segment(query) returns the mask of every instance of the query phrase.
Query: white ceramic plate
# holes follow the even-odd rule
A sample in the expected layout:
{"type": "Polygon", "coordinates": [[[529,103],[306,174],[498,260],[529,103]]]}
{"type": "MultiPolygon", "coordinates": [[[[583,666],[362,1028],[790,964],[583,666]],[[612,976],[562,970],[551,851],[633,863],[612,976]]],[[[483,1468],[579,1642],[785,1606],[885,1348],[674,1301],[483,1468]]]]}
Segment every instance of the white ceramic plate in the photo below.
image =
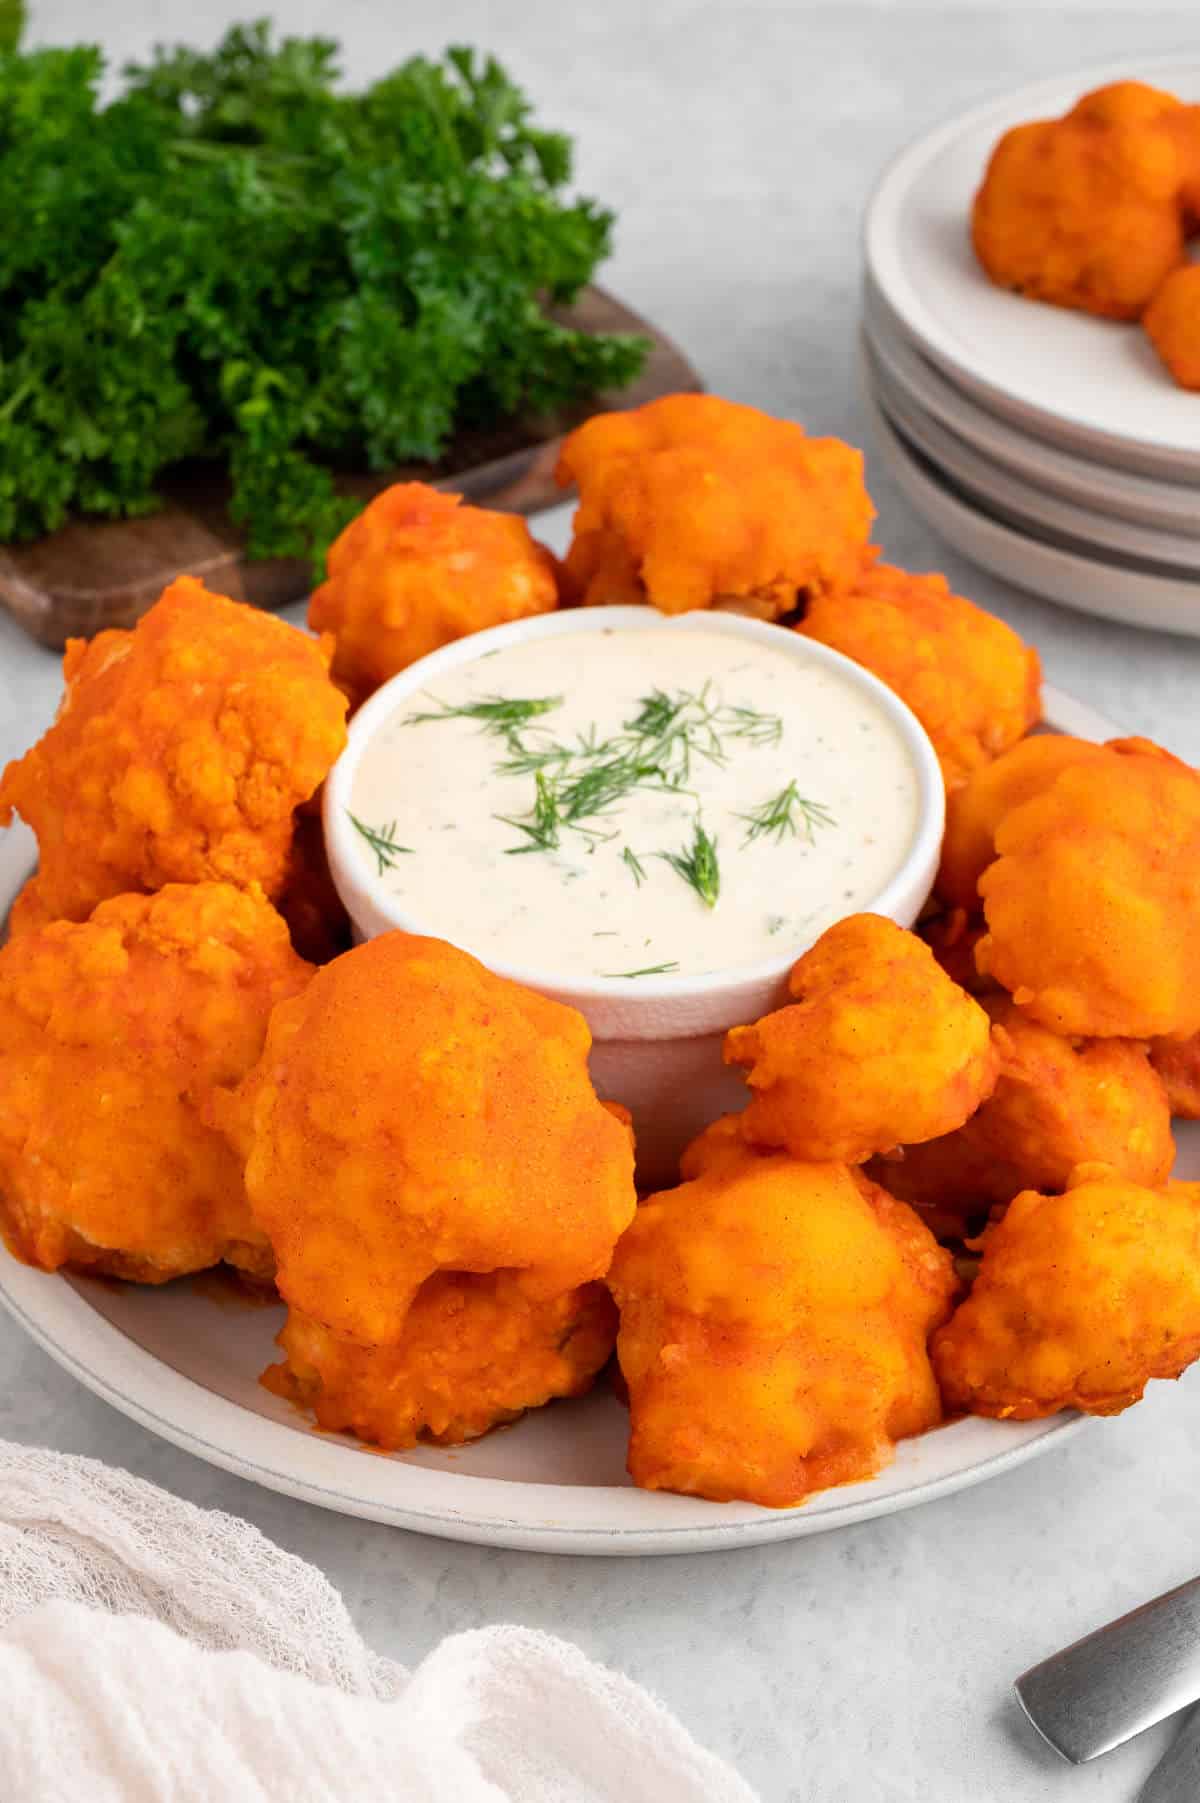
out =
{"type": "Polygon", "coordinates": [[[1200,546],[1200,487],[1141,474],[1085,458],[1020,430],[998,415],[988,411],[925,358],[907,337],[868,278],[863,291],[863,330],[884,379],[876,385],[899,396],[999,468],[1046,493],[1111,518],[1190,537],[1200,546]]]}
{"type": "Polygon", "coordinates": [[[1073,609],[1131,625],[1200,636],[1200,579],[1162,576],[1135,565],[1095,559],[1045,543],[992,517],[949,486],[943,476],[909,446],[889,423],[869,390],[865,396],[876,445],[907,502],[951,545],[981,567],[1020,588],[1073,609]]]}
{"type": "Polygon", "coordinates": [[[1200,397],[1174,385],[1139,328],[1027,300],[991,285],[976,261],[969,239],[970,207],[990,153],[1001,133],[1023,121],[1060,114],[1088,90],[1113,79],[1140,78],[1168,88],[1186,100],[1200,100],[1200,64],[1177,59],[1094,70],[1032,85],[948,122],[909,147],[887,170],[870,203],[865,224],[865,252],[871,277],[920,349],[990,407],[1062,444],[1154,473],[1200,479],[1200,397]]]}
{"type": "Polygon", "coordinates": [[[886,417],[902,436],[970,500],[1014,528],[1084,556],[1114,556],[1157,567],[1170,578],[1197,581],[1200,611],[1200,538],[1138,524],[1067,501],[997,465],[922,410],[890,378],[865,334],[862,345],[865,378],[886,417]]]}
{"type": "MultiPolygon", "coordinates": [[[[276,1357],[272,1339],[283,1319],[283,1308],[250,1305],[222,1292],[208,1276],[157,1289],[48,1274],[26,1267],[0,1251],[0,1303],[56,1361],[109,1404],[186,1451],[249,1480],[333,1510],[451,1539],[546,1552],[606,1555],[660,1554],[720,1550],[822,1532],[929,1501],[1004,1472],[1062,1442],[1085,1423],[1074,1414],[1026,1424],[969,1419],[901,1443],[893,1466],[868,1482],[824,1492],[801,1509],[780,1511],[643,1492],[632,1487],[624,1471],[627,1415],[606,1389],[578,1402],[555,1404],[467,1447],[379,1455],[342,1436],[315,1432],[300,1413],[259,1386],[256,1376],[276,1357]]],[[[0,921],[33,864],[33,837],[18,825],[0,841],[0,921]]],[[[1084,704],[1047,689],[1047,726],[1101,740],[1119,731],[1084,704]]],[[[1180,1174],[1200,1174],[1200,1127],[1185,1126],[1180,1134],[1180,1174]]]]}

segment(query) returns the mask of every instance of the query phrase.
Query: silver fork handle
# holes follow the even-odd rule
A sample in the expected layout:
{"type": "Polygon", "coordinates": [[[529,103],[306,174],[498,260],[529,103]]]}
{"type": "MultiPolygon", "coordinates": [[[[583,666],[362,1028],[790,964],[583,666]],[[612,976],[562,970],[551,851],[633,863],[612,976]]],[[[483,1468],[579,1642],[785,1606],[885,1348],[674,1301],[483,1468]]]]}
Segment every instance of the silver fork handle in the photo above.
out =
{"type": "Polygon", "coordinates": [[[1031,1723],[1054,1749],[1073,1763],[1083,1763],[1107,1752],[1200,1699],[1200,1579],[1193,1579],[1096,1631],[1027,1671],[1015,1683],[1017,1697],[1031,1723]]]}

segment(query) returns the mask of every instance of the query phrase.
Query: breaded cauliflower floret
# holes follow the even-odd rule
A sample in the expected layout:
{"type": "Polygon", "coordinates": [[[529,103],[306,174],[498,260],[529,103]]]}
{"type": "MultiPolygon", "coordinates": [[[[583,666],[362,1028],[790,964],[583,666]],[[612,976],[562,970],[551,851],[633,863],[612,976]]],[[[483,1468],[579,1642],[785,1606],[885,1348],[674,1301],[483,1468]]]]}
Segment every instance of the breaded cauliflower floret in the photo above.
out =
{"type": "Polygon", "coordinates": [[[745,1066],[754,1097],[738,1119],[744,1140],[753,1145],[784,1148],[798,1158],[859,1161],[902,1144],[933,1138],[961,1125],[993,1089],[997,1073],[988,1017],[978,1003],[947,978],[922,940],[880,916],[860,913],[835,924],[795,963],[788,982],[795,1002],[725,1035],[725,1062],[745,1066]]]}
{"type": "Polygon", "coordinates": [[[620,1311],[618,1354],[631,1408],[629,1471],[640,1486],[785,1508],[828,1486],[868,1478],[891,1459],[894,1441],[937,1425],[942,1413],[926,1350],[928,1335],[948,1314],[956,1283],[950,1258],[908,1209],[846,1167],[725,1147],[713,1158],[703,1154],[698,1176],[645,1202],[617,1248],[609,1281],[620,1311]]]}
{"type": "Polygon", "coordinates": [[[759,1149],[748,1147],[741,1130],[740,1115],[727,1113],[713,1121],[686,1146],[680,1157],[679,1172],[681,1182],[687,1182],[704,1175],[724,1163],[743,1164],[747,1151],[759,1149]]]}
{"type": "Polygon", "coordinates": [[[1049,789],[1005,815],[994,833],[997,857],[978,881],[989,931],[976,948],[978,967],[1001,984],[1029,1016],[1065,1036],[1143,1038],[1189,1035],[1200,1026],[1200,774],[1146,740],[1113,741],[1100,757],[1062,771],[1049,789]]]}
{"type": "Polygon", "coordinates": [[[1151,1042],[1150,1057],[1154,1068],[1164,1083],[1172,1116],[1188,1119],[1200,1119],[1200,1034],[1193,1034],[1184,1039],[1157,1039],[1151,1042]]]}
{"type": "Polygon", "coordinates": [[[845,591],[868,554],[867,538],[874,512],[864,486],[862,453],[833,438],[809,438],[799,426],[712,395],[671,395],[634,410],[596,415],[565,439],[556,473],[560,484],[577,483],[580,497],[565,573],[570,599],[587,605],[649,602],[667,614],[730,603],[770,620],[792,611],[804,597],[845,591]]]}
{"type": "Polygon", "coordinates": [[[1164,122],[1173,135],[1180,158],[1182,175],[1180,197],[1184,218],[1184,230],[1191,237],[1200,227],[1200,106],[1193,104],[1184,104],[1164,115],[1164,122]]]}
{"type": "Polygon", "coordinates": [[[27,879],[14,900],[5,923],[7,938],[13,939],[51,924],[59,916],[47,907],[43,900],[36,873],[27,879]]]}
{"type": "Polygon", "coordinates": [[[1171,273],[1154,295],[1143,315],[1142,324],[1157,354],[1176,384],[1188,390],[1200,390],[1200,265],[1186,264],[1171,273]]]}
{"type": "Polygon", "coordinates": [[[1048,789],[1066,767],[1104,759],[1103,747],[1065,734],[1043,733],[1021,740],[994,760],[972,773],[967,780],[948,795],[941,862],[935,886],[938,896],[949,905],[973,914],[981,907],[977,884],[985,869],[996,859],[995,832],[1001,821],[1019,805],[1048,789]]]}
{"type": "Polygon", "coordinates": [[[277,1254],[279,1287],[289,1304],[341,1336],[364,1345],[396,1346],[420,1286],[438,1271],[486,1273],[505,1269],[530,1300],[548,1299],[604,1275],[614,1243],[636,1207],[629,1128],[597,1100],[587,1071],[590,1034],[577,1012],[490,973],[472,957],[441,941],[392,932],[367,942],[320,969],[302,996],[275,1010],[262,1062],[222,1118],[246,1158],[246,1184],[254,1214],[277,1254]]]}
{"type": "Polygon", "coordinates": [[[39,842],[38,907],[44,918],[86,919],[97,903],[114,894],[156,890],[171,882],[227,881],[244,888],[256,882],[274,899],[284,883],[292,837],[293,810],[314,792],[345,744],[345,699],[327,677],[328,654],[317,641],[272,616],[209,592],[194,578],[180,577],[130,632],[107,630],[89,642],[70,640],[64,662],[66,693],[53,726],[0,778],[0,825],[16,811],[33,827],[39,842]]]}
{"type": "Polygon", "coordinates": [[[414,482],[393,485],[380,494],[345,529],[329,550],[327,580],[313,593],[308,616],[310,627],[335,635],[333,674],[358,704],[398,671],[441,646],[483,629],[553,610],[558,602],[557,569],[552,553],[533,539],[523,517],[464,505],[461,497],[414,482]]]}
{"type": "Polygon", "coordinates": [[[931,738],[949,790],[1013,745],[1040,719],[1041,676],[1039,656],[1008,625],[952,591],[941,574],[913,575],[883,563],[864,569],[848,594],[816,598],[796,630],[844,654],[876,675],[907,704],[931,738]]]}
{"type": "Polygon", "coordinates": [[[1168,1179],[1175,1157],[1166,1092],[1142,1045],[1119,1039],[1085,1041],[1064,1039],[1025,1017],[1009,998],[1000,995],[983,998],[991,1019],[1001,1075],[991,1096],[963,1126],[947,1136],[907,1148],[901,1161],[878,1160],[869,1171],[895,1194],[919,1208],[935,1231],[960,1232],[970,1218],[1005,1205],[1021,1190],[1063,1191],[1073,1170],[1083,1163],[1101,1162],[1132,1182],[1155,1188],[1168,1179]]]}
{"type": "Polygon", "coordinates": [[[11,1246],[26,1260],[51,1270],[65,1263],[155,1283],[228,1260],[262,1277],[272,1272],[269,1249],[249,1213],[239,1164],[207,1117],[215,1086],[236,1084],[260,1057],[273,1005],[300,992],[310,969],[291,949],[285,925],[259,891],[206,883],[167,887],[152,897],[128,895],[104,901],[86,923],[59,922],[26,931],[0,951],[0,1211],[11,1246]]]}
{"type": "Polygon", "coordinates": [[[311,1410],[322,1429],[349,1433],[388,1450],[402,1450],[422,1440],[445,1445],[462,1443],[553,1399],[583,1394],[613,1351],[617,1313],[605,1286],[595,1282],[547,1299],[531,1298],[511,1271],[483,1275],[442,1272],[428,1279],[414,1298],[400,1341],[386,1346],[363,1347],[350,1342],[293,1309],[278,1339],[286,1359],[262,1374],[265,1387],[311,1410]]]}
{"type": "Polygon", "coordinates": [[[987,1228],[982,1238],[982,1264],[971,1293],[933,1340],[933,1361],[947,1406],[989,1416],[1032,1420],[1072,1406],[1094,1414],[1115,1414],[1140,1399],[1149,1379],[1177,1377],[1200,1353],[1200,1184],[1174,1183],[1156,1191],[1119,1179],[1099,1166],[1084,1166],[1064,1194],[1050,1197],[1025,1190],[1013,1200],[1002,1221],[987,1228]]]}
{"type": "Polygon", "coordinates": [[[1061,119],[1026,123],[1007,132],[996,145],[972,212],[972,239],[978,259],[993,283],[1036,299],[1116,319],[1136,319],[1165,278],[1184,258],[1183,195],[1189,174],[1188,157],[1175,120],[1183,108],[1175,97],[1136,82],[1121,82],[1086,95],[1061,119]]]}
{"type": "Polygon", "coordinates": [[[998,987],[979,972],[975,961],[975,949],[985,930],[981,915],[975,915],[962,908],[952,908],[946,912],[933,915],[921,922],[915,930],[929,947],[939,965],[954,983],[972,995],[983,996],[998,987]]]}

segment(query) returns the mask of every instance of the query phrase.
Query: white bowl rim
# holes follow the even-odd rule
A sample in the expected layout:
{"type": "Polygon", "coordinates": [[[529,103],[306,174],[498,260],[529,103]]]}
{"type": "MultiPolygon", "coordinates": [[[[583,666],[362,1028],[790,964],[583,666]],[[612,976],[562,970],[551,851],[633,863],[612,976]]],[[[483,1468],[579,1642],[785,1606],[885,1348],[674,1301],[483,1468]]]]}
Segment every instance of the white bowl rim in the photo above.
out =
{"type": "MultiPolygon", "coordinates": [[[[670,616],[648,605],[566,608],[467,635],[414,662],[382,685],[351,718],[347,745],[326,778],[322,809],[325,842],[330,869],[340,893],[339,866],[356,873],[357,885],[373,893],[380,911],[400,930],[434,938],[438,934],[415,914],[378,899],[383,892],[379,877],[368,870],[348,836],[348,800],[360,759],[370,738],[405,698],[447,672],[507,646],[537,639],[617,629],[703,631],[757,641],[834,671],[871,697],[896,727],[912,760],[917,782],[918,820],[909,849],[889,882],[855,911],[885,913],[911,884],[914,870],[935,859],[944,828],[945,792],[940,766],[928,734],[908,706],[874,674],[838,651],[784,627],[732,613],[704,609],[670,616]]],[[[492,973],[535,990],[569,996],[575,1005],[616,997],[636,996],[649,1002],[716,995],[732,986],[782,982],[801,952],[794,948],[775,959],[694,974],[670,974],[656,978],[596,977],[578,981],[567,972],[483,957],[492,973]]],[[[351,896],[341,894],[353,920],[351,896]]]]}

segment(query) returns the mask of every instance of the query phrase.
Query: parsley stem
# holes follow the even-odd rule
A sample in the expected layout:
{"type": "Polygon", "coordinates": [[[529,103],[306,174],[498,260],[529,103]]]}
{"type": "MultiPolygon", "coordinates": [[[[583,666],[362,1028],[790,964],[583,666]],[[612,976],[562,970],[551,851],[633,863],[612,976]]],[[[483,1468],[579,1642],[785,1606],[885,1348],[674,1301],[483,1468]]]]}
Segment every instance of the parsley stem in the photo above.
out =
{"type": "Polygon", "coordinates": [[[27,381],[16,389],[5,401],[0,408],[0,421],[8,421],[34,392],[34,385],[31,381],[27,381]]]}

